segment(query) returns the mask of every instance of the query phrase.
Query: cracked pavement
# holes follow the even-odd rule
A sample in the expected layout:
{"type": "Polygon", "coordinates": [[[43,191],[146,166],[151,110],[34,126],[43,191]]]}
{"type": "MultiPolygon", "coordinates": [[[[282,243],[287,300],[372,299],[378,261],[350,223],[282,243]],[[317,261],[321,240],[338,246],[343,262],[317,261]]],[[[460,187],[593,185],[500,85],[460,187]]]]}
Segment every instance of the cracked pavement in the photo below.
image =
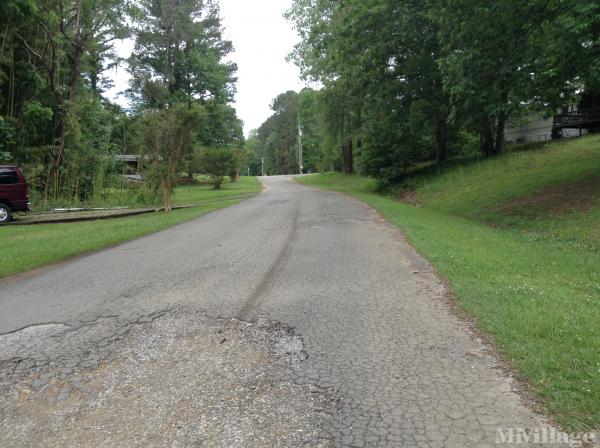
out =
{"type": "MultiPolygon", "coordinates": [[[[45,446],[320,446],[351,447],[495,447],[498,428],[537,428],[548,423],[524,404],[515,381],[502,370],[492,352],[447,305],[447,291],[428,263],[407,244],[399,231],[364,204],[340,194],[301,187],[285,176],[262,179],[267,191],[240,204],[137,240],[29,274],[0,281],[0,445],[35,446],[30,440],[44,440],[45,446]],[[122,394],[93,414],[85,405],[102,394],[109,378],[134,390],[160,391],[159,379],[163,377],[176,397],[160,401],[166,410],[195,404],[187,423],[159,440],[142,431],[137,439],[97,438],[104,433],[89,420],[128,411],[144,413],[161,405],[151,400],[125,400],[122,394]],[[173,342],[161,346],[165,359],[158,372],[134,356],[124,356],[162,339],[173,342]],[[291,328],[301,348],[277,350],[278,341],[259,334],[270,334],[264,320],[291,328]],[[218,331],[223,331],[223,322],[242,329],[230,330],[236,349],[222,364],[218,331]],[[260,396],[224,394],[236,386],[236,380],[267,392],[260,396]],[[209,370],[190,363],[183,371],[175,367],[179,356],[191,363],[194,359],[213,360],[221,367],[209,370]],[[77,401],[43,418],[35,415],[43,404],[67,403],[77,401]],[[239,429],[234,436],[215,424],[206,426],[207,415],[239,429]],[[221,397],[211,404],[193,392],[209,389],[221,397]],[[229,381],[216,388],[207,384],[207,375],[229,381]],[[132,365],[147,373],[130,382],[132,365]],[[174,326],[181,334],[169,339],[163,331],[174,326]],[[296,349],[307,355],[290,359],[296,349]]],[[[119,426],[123,420],[107,420],[102,427],[119,426]]]]}

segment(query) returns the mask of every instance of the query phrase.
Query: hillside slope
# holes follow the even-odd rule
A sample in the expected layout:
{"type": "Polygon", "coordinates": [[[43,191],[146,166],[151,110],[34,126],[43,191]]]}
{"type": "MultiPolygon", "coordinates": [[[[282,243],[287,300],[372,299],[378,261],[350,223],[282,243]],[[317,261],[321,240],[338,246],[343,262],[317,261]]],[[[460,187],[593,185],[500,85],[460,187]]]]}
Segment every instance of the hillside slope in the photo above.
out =
{"type": "Polygon", "coordinates": [[[316,175],[298,179],[301,183],[348,193],[370,204],[402,229],[411,243],[429,259],[449,282],[462,307],[476,319],[479,327],[492,335],[500,349],[540,401],[545,410],[568,430],[600,429],[600,231],[599,177],[600,173],[600,137],[588,138],[549,144],[531,151],[508,154],[494,159],[449,166],[433,174],[432,168],[418,172],[399,188],[402,198],[410,198],[411,205],[373,192],[374,182],[368,178],[335,174],[316,175]]]}
{"type": "Polygon", "coordinates": [[[427,172],[422,175],[418,172],[401,187],[415,192],[418,203],[427,208],[500,227],[523,230],[539,237],[547,236],[566,243],[578,242],[596,250],[600,248],[600,135],[546,144],[532,151],[515,152],[493,159],[452,167],[439,174],[427,172]]]}

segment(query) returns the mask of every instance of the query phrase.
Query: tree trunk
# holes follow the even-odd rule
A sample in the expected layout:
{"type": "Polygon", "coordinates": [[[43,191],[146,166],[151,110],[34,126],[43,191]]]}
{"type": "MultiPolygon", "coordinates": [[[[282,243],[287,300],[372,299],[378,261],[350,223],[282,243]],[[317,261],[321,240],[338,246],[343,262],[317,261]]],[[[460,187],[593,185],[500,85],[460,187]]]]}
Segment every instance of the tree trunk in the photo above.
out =
{"type": "Polygon", "coordinates": [[[67,113],[67,110],[62,110],[59,114],[58,130],[53,152],[53,158],[48,175],[45,192],[45,199],[54,198],[58,198],[60,191],[60,169],[64,160],[64,148],[67,130],[67,118],[62,115],[67,113]]]}
{"type": "Polygon", "coordinates": [[[342,149],[342,153],[343,169],[344,173],[349,174],[353,172],[353,140],[351,136],[346,138],[343,142],[342,149]]]}
{"type": "Polygon", "coordinates": [[[494,153],[495,149],[494,144],[494,140],[492,128],[490,122],[488,115],[481,117],[480,140],[480,144],[481,150],[485,157],[491,157],[494,153]]]}
{"type": "Polygon", "coordinates": [[[436,126],[436,158],[437,162],[441,162],[446,161],[447,157],[448,134],[446,116],[444,112],[440,111],[438,115],[436,126]]]}
{"type": "Polygon", "coordinates": [[[346,136],[345,118],[343,113],[340,118],[340,129],[341,147],[342,165],[342,169],[344,173],[348,174],[353,172],[353,155],[352,140],[352,136],[346,136]]]}
{"type": "Polygon", "coordinates": [[[494,149],[495,154],[501,153],[504,147],[505,134],[505,130],[507,119],[507,114],[504,112],[500,112],[497,122],[496,132],[495,151],[494,149]]]}
{"type": "MultiPolygon", "coordinates": [[[[60,189],[59,187],[60,169],[64,163],[66,138],[68,131],[70,107],[76,97],[78,84],[81,74],[80,67],[85,48],[85,39],[82,33],[81,16],[81,3],[79,0],[76,4],[75,22],[76,34],[72,42],[73,52],[70,58],[71,62],[70,73],[67,83],[67,95],[65,101],[57,92],[56,97],[60,98],[57,105],[57,109],[59,110],[57,128],[57,136],[54,146],[53,160],[50,169],[48,178],[49,184],[46,189],[46,196],[49,187],[53,196],[57,197],[60,189]]],[[[60,28],[64,33],[64,22],[60,28]]],[[[54,76],[53,72],[50,77],[54,76]]]]}

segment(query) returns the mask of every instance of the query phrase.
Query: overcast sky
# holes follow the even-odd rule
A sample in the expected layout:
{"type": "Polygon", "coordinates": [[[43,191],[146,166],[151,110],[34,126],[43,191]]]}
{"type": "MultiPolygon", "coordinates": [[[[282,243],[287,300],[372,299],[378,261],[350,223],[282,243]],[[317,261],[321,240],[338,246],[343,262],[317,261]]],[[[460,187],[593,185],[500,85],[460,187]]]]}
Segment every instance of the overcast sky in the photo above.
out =
{"type": "Polygon", "coordinates": [[[236,102],[235,106],[241,119],[244,121],[246,133],[259,126],[271,113],[269,106],[275,96],[288,90],[299,90],[302,86],[297,68],[294,64],[286,62],[285,58],[291,51],[298,38],[295,32],[282,15],[283,11],[289,7],[291,0],[221,0],[221,12],[226,30],[226,36],[233,41],[235,49],[232,59],[238,64],[238,78],[236,102]]]}
{"type": "MultiPolygon", "coordinates": [[[[296,33],[281,14],[289,7],[291,0],[221,0],[221,14],[225,30],[225,37],[232,40],[236,52],[231,55],[231,59],[238,64],[238,79],[235,105],[239,116],[244,122],[246,135],[261,124],[271,114],[270,105],[275,96],[288,90],[298,90],[302,88],[297,66],[284,60],[298,40],[296,33]]],[[[113,72],[115,87],[106,94],[111,98],[128,87],[128,75],[126,69],[122,67],[113,72]]],[[[118,43],[119,54],[124,57],[128,57],[133,46],[130,41],[118,43]]],[[[116,100],[123,105],[127,102],[121,98],[116,100]]]]}

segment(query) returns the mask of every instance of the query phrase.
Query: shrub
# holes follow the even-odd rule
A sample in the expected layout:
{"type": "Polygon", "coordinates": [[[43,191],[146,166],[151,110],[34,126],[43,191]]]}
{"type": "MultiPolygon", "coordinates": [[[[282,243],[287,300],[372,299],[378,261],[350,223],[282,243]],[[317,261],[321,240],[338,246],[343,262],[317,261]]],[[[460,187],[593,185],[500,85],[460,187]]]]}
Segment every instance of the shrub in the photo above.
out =
{"type": "Polygon", "coordinates": [[[201,159],[202,168],[211,177],[211,182],[215,190],[220,190],[224,177],[230,175],[235,169],[236,164],[234,156],[231,150],[223,149],[210,149],[205,151],[201,159]]]}

